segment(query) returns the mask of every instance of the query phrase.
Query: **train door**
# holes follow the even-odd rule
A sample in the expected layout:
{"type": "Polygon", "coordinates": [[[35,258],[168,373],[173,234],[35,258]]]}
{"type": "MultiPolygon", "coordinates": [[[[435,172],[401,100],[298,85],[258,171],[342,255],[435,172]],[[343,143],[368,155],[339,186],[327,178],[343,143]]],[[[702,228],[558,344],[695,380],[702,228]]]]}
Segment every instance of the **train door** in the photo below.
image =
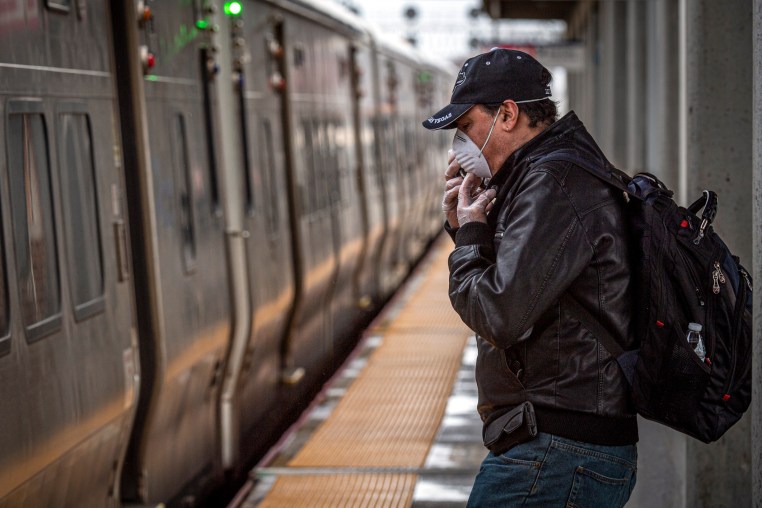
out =
{"type": "Polygon", "coordinates": [[[400,256],[403,215],[404,195],[400,164],[402,147],[398,144],[401,135],[399,121],[399,92],[400,76],[397,62],[383,55],[379,61],[380,95],[380,105],[377,119],[382,158],[382,174],[387,212],[387,226],[383,244],[379,252],[379,259],[377,265],[382,273],[379,286],[380,299],[385,299],[395,290],[404,275],[403,268],[400,264],[400,256]]]}
{"type": "Polygon", "coordinates": [[[336,34],[329,35],[326,58],[326,74],[331,80],[327,82],[329,119],[326,138],[328,150],[327,162],[330,169],[326,176],[330,183],[331,214],[333,223],[335,252],[338,260],[338,268],[331,296],[331,328],[327,331],[335,343],[336,361],[340,361],[355,342],[351,332],[357,328],[364,315],[359,305],[354,277],[357,267],[362,264],[367,238],[364,216],[366,203],[362,195],[359,177],[361,171],[358,162],[360,148],[355,138],[355,112],[357,99],[353,85],[352,44],[348,37],[359,37],[359,34],[336,34]]]}
{"type": "Polygon", "coordinates": [[[10,1],[0,11],[0,273],[0,506],[105,506],[118,503],[117,478],[134,414],[137,364],[129,265],[126,256],[126,236],[120,149],[115,108],[115,84],[110,68],[108,13],[106,1],[88,2],[86,10],[67,3],[10,1]]]}
{"type": "Polygon", "coordinates": [[[361,309],[370,311],[382,302],[377,301],[377,265],[373,264],[382,241],[384,232],[384,200],[381,175],[381,165],[376,149],[377,141],[374,129],[376,100],[376,92],[373,76],[374,72],[371,47],[358,44],[351,49],[351,63],[353,103],[354,143],[358,151],[357,167],[358,171],[357,175],[362,204],[362,221],[366,240],[360,263],[358,263],[354,277],[355,293],[357,297],[357,305],[361,309]]]}
{"type": "Polygon", "coordinates": [[[244,228],[249,234],[246,245],[251,303],[251,331],[235,399],[236,403],[237,433],[232,451],[246,457],[263,451],[280,429],[278,418],[285,417],[287,402],[280,397],[283,358],[281,347],[295,295],[291,219],[289,212],[287,150],[291,140],[286,136],[285,79],[285,49],[282,19],[268,6],[260,3],[244,12],[234,37],[243,37],[244,49],[234,64],[237,75],[238,112],[240,120],[245,171],[244,228]]]}
{"type": "Polygon", "coordinates": [[[123,499],[133,502],[150,503],[165,501],[189,485],[202,486],[215,472],[217,452],[217,400],[221,367],[230,334],[230,293],[225,254],[225,237],[216,170],[217,166],[214,87],[230,85],[217,82],[216,58],[208,33],[213,30],[212,13],[201,1],[150,2],[151,16],[141,10],[140,29],[135,31],[136,4],[125,1],[115,19],[115,46],[120,64],[116,69],[124,90],[121,99],[124,142],[135,150],[125,164],[131,219],[139,228],[139,241],[133,244],[142,365],[146,366],[141,387],[138,414],[122,479],[123,499]]]}
{"type": "MultiPolygon", "coordinates": [[[[427,238],[434,236],[442,227],[443,218],[441,210],[442,174],[447,165],[447,149],[448,137],[452,136],[452,130],[436,131],[428,131],[424,129],[418,129],[419,139],[419,146],[425,147],[422,172],[421,171],[422,188],[426,189],[426,200],[424,204],[424,215],[427,219],[422,222],[422,235],[427,238]]],[[[435,68],[427,68],[420,71],[417,78],[418,98],[418,117],[424,118],[437,108],[440,92],[446,89],[446,84],[440,72],[435,68]]]]}
{"type": "Polygon", "coordinates": [[[327,54],[327,39],[319,28],[307,18],[289,15],[284,23],[285,36],[290,44],[286,46],[287,74],[287,136],[292,140],[291,151],[293,157],[289,168],[293,242],[295,247],[296,301],[291,318],[290,329],[283,346],[285,381],[292,384],[304,379],[303,390],[326,375],[321,366],[334,355],[332,338],[327,335],[331,287],[335,280],[337,267],[336,240],[331,211],[331,194],[334,190],[329,173],[327,143],[329,118],[323,105],[324,95],[330,93],[325,87],[326,72],[322,58],[327,54]]]}
{"type": "Polygon", "coordinates": [[[401,181],[401,190],[403,217],[414,217],[414,220],[403,221],[401,225],[401,241],[398,251],[399,263],[405,271],[409,268],[413,261],[422,253],[423,247],[421,240],[416,234],[416,228],[421,219],[420,210],[421,198],[417,180],[417,176],[420,170],[420,166],[417,154],[416,132],[420,127],[416,117],[416,98],[414,84],[415,63],[408,60],[400,64],[399,86],[400,90],[399,97],[400,103],[398,119],[398,128],[402,145],[399,162],[401,181]]]}

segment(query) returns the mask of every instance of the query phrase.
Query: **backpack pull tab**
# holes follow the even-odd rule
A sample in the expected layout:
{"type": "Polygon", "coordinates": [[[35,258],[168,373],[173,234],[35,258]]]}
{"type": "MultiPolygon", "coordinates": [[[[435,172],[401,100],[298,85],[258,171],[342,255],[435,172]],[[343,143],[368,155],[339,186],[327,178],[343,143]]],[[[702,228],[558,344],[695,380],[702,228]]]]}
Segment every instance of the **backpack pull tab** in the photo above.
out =
{"type": "Polygon", "coordinates": [[[697,235],[693,242],[697,246],[705,235],[705,228],[714,221],[717,213],[717,206],[718,202],[716,193],[708,190],[704,190],[701,197],[687,208],[689,212],[696,214],[703,206],[702,221],[697,235]]]}
{"type": "Polygon", "coordinates": [[[703,219],[699,228],[698,234],[697,235],[693,242],[695,245],[699,245],[700,242],[703,238],[705,234],[705,230],[709,222],[707,219],[703,219]]]}
{"type": "Polygon", "coordinates": [[[726,283],[726,279],[724,275],[721,270],[719,262],[715,260],[714,265],[714,271],[712,272],[713,282],[713,294],[719,294],[720,290],[720,283],[724,284],[726,283]]]}

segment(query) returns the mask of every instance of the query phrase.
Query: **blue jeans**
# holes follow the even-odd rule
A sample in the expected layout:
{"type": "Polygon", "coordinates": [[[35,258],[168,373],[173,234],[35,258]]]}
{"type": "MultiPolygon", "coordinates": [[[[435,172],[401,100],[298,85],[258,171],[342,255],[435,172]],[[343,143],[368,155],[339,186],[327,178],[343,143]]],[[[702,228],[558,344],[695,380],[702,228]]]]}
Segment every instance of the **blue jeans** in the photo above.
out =
{"type": "Polygon", "coordinates": [[[623,506],[629,498],[636,481],[637,450],[635,445],[619,446],[606,446],[590,444],[539,432],[537,437],[531,441],[516,446],[505,453],[497,456],[490,452],[483,462],[472,489],[468,503],[468,508],[483,508],[525,506],[574,508],[579,507],[606,508],[623,506]]]}

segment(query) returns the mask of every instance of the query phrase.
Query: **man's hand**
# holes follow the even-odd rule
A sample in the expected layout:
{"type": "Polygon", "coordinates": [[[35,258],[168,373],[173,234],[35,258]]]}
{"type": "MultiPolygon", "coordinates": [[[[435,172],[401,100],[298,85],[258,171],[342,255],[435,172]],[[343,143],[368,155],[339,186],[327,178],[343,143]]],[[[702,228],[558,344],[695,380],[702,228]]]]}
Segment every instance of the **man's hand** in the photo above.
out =
{"type": "Polygon", "coordinates": [[[453,150],[448,150],[448,167],[445,172],[445,180],[447,181],[459,176],[460,176],[460,165],[455,159],[455,155],[453,150]]]}
{"type": "Polygon", "coordinates": [[[481,191],[478,187],[481,182],[480,178],[470,172],[459,186],[457,205],[457,221],[460,227],[467,223],[476,221],[486,223],[487,212],[491,209],[491,203],[496,195],[496,190],[492,188],[481,191]]]}
{"type": "Polygon", "coordinates": [[[457,210],[459,190],[464,178],[459,177],[455,177],[446,181],[444,194],[442,204],[442,210],[451,228],[459,228],[457,210]]]}
{"type": "Polygon", "coordinates": [[[463,183],[463,178],[459,176],[459,171],[460,167],[452,150],[448,151],[448,161],[449,165],[445,173],[445,188],[442,203],[442,210],[450,227],[455,228],[459,227],[457,216],[458,193],[460,185],[463,183]]]}

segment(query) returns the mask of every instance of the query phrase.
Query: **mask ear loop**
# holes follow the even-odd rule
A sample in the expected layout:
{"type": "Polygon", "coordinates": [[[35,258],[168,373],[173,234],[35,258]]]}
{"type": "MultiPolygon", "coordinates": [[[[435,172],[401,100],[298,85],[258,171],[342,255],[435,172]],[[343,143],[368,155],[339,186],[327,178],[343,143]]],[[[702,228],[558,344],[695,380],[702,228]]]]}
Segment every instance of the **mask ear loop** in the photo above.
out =
{"type": "Polygon", "coordinates": [[[488,142],[490,138],[496,124],[497,119],[500,113],[500,112],[499,108],[498,111],[495,115],[490,129],[488,133],[487,139],[486,139],[484,144],[481,148],[479,152],[479,157],[482,157],[482,153],[488,142]]]}

